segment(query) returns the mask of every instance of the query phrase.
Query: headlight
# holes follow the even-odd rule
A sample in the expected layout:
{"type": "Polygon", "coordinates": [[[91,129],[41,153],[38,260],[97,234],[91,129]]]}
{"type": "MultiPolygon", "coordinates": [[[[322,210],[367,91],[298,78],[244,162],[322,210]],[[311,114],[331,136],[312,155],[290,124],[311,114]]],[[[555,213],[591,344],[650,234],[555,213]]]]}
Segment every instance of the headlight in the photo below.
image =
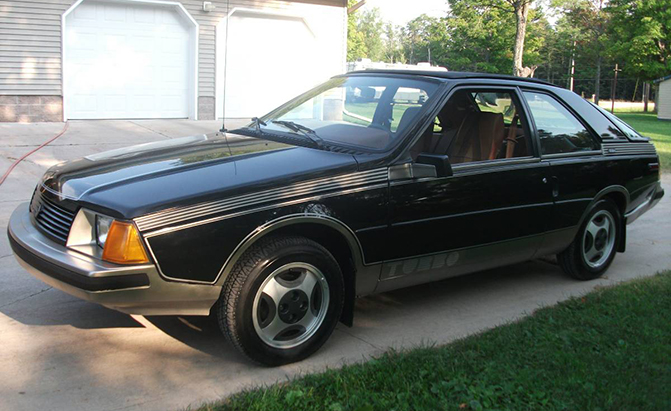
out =
{"type": "Polygon", "coordinates": [[[104,248],[110,227],[113,222],[112,218],[99,215],[95,215],[95,229],[96,241],[98,245],[102,248],[104,248]]]}
{"type": "Polygon", "coordinates": [[[119,264],[135,264],[148,263],[149,259],[138,231],[132,222],[119,221],[84,208],[81,208],[74,220],[68,238],[67,247],[92,257],[119,264]]]}

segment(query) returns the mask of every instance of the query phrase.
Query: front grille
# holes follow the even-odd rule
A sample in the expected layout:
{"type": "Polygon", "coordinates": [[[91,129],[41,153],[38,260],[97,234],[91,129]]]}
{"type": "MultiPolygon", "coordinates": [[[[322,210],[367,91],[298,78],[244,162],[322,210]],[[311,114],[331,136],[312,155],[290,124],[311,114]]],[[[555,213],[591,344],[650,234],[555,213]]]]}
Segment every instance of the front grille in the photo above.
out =
{"type": "Polygon", "coordinates": [[[74,219],[75,213],[58,205],[53,201],[42,195],[39,190],[35,192],[30,209],[38,228],[44,233],[65,246],[69,232],[74,219]]]}

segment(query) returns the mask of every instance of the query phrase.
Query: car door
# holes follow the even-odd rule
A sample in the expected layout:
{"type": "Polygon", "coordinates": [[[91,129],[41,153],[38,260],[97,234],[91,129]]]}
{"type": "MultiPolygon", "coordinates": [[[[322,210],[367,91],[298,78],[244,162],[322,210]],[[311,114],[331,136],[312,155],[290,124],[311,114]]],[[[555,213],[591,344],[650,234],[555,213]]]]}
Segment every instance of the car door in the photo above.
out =
{"type": "MultiPolygon", "coordinates": [[[[512,87],[482,88],[457,88],[437,114],[435,124],[424,131],[410,151],[416,160],[418,152],[440,157],[446,155],[451,159],[452,175],[422,177],[412,173],[390,172],[390,217],[384,262],[377,292],[527,260],[532,257],[542,242],[546,220],[552,208],[551,188],[548,182],[548,165],[541,162],[535,141],[517,89],[512,87]]],[[[412,163],[394,167],[414,168],[412,163]]]]}
{"type": "Polygon", "coordinates": [[[526,88],[521,91],[538,134],[542,162],[550,165],[551,180],[554,204],[552,218],[547,221],[549,234],[543,245],[542,254],[562,252],[573,240],[583,215],[601,187],[618,185],[619,174],[602,154],[599,138],[559,97],[542,90],[526,88]]]}

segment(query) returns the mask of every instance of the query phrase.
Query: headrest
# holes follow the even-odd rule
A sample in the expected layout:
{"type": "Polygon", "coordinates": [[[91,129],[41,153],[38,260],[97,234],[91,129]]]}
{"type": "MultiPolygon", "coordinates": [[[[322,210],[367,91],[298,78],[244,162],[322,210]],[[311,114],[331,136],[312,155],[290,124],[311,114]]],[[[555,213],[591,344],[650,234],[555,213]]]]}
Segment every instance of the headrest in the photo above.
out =
{"type": "Polygon", "coordinates": [[[481,129],[486,128],[504,127],[504,122],[503,115],[500,113],[485,112],[481,112],[479,116],[479,123],[481,129]]]}
{"type": "Polygon", "coordinates": [[[405,110],[397,128],[397,132],[402,131],[410,125],[422,108],[421,105],[417,107],[410,107],[405,110]]]}

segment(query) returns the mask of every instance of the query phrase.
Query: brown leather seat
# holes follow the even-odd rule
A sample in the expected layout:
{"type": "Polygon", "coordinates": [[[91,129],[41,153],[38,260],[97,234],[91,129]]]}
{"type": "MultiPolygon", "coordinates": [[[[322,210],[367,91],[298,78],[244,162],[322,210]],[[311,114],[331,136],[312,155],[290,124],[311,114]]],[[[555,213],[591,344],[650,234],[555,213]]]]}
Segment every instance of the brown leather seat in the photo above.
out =
{"type": "Polygon", "coordinates": [[[505,137],[505,132],[503,116],[501,113],[481,112],[470,112],[456,135],[450,151],[450,161],[453,163],[458,163],[489,160],[495,159],[505,137]]]}

